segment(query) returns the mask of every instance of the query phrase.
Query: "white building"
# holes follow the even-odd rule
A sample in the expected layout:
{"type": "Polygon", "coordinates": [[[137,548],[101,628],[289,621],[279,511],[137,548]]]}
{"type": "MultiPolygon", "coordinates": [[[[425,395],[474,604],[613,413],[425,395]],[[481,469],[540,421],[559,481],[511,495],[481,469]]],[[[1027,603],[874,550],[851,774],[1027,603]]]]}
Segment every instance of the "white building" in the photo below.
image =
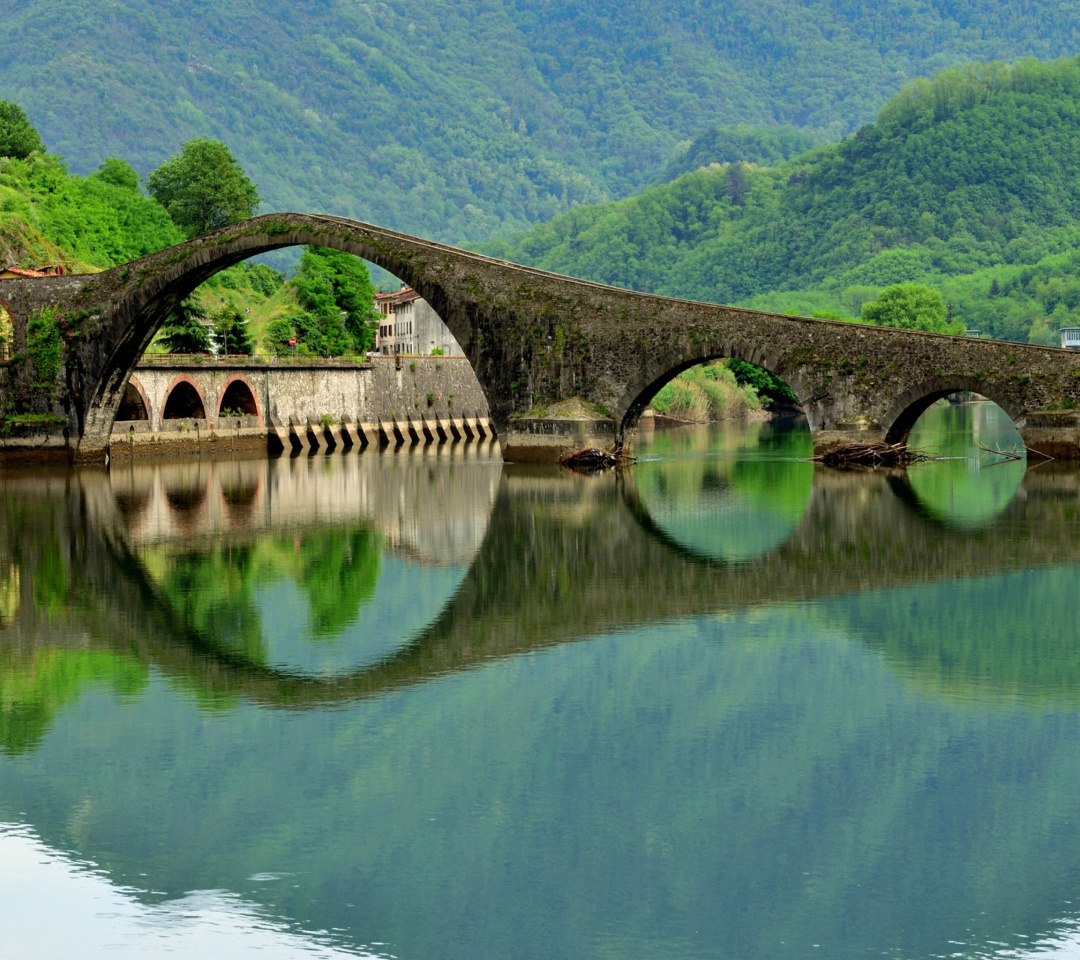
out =
{"type": "Polygon", "coordinates": [[[375,303],[380,319],[375,348],[378,353],[385,355],[409,354],[427,356],[440,348],[445,355],[463,355],[462,349],[447,327],[427,302],[411,288],[406,287],[394,293],[376,293],[375,303]]]}

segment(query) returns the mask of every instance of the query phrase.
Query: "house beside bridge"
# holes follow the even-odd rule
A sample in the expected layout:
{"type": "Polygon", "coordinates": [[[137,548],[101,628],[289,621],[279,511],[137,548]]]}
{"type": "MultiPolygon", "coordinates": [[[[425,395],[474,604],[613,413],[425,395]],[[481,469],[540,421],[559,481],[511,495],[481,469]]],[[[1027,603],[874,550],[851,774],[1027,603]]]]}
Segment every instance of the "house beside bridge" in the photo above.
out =
{"type": "Polygon", "coordinates": [[[430,356],[438,350],[447,356],[463,356],[464,352],[456,339],[432,307],[416,291],[408,286],[392,293],[376,293],[375,298],[375,307],[380,316],[375,348],[378,354],[392,356],[406,354],[430,356]]]}

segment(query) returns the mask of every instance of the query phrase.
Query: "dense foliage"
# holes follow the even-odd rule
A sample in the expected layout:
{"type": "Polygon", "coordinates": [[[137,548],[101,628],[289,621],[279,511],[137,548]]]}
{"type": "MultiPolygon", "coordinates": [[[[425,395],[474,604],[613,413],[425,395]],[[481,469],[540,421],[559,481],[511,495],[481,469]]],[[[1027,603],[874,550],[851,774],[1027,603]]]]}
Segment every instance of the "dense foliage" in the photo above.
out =
{"type": "Polygon", "coordinates": [[[44,145],[36,129],[31,125],[22,108],[17,104],[6,101],[0,101],[0,157],[9,157],[17,159],[24,159],[35,151],[44,152],[44,145]]]}
{"type": "MultiPolygon", "coordinates": [[[[361,354],[373,346],[377,315],[374,309],[374,290],[366,263],[354,256],[331,248],[305,247],[297,273],[287,282],[284,274],[262,263],[247,262],[220,272],[197,290],[193,298],[214,322],[217,342],[222,348],[227,327],[230,353],[264,352],[272,354],[293,351],[290,340],[296,339],[295,352],[301,355],[334,356],[361,354]]],[[[160,337],[155,347],[169,348],[160,337]]]]}
{"type": "Polygon", "coordinates": [[[764,170],[738,165],[696,171],[625,202],[577,209],[512,240],[488,246],[500,256],[612,284],[718,302],[749,302],[755,306],[808,313],[825,307],[853,317],[886,286],[919,281],[943,292],[956,320],[1002,337],[1032,340],[1047,336],[1046,314],[1061,322],[1080,306],[1080,291],[1070,278],[1080,240],[1080,57],[1047,64],[1027,60],[1013,67],[991,64],[944,72],[932,81],[919,81],[885,104],[878,121],[840,143],[764,170]]]}
{"type": "Polygon", "coordinates": [[[666,384],[652,399],[651,406],[654,411],[675,419],[698,422],[739,417],[752,410],[760,409],[762,403],[753,387],[738,382],[734,373],[724,361],[693,367],[666,384]]]}
{"type": "Polygon", "coordinates": [[[92,266],[106,267],[125,262],[177,243],[184,238],[165,210],[141,191],[135,171],[126,162],[108,157],[96,172],[86,177],[72,176],[60,158],[35,152],[23,160],[9,159],[0,161],[0,234],[5,239],[3,254],[6,262],[35,266],[50,262],[79,261],[92,266]]]}
{"type": "Polygon", "coordinates": [[[482,4],[453,0],[366,2],[355,0],[219,0],[194,6],[185,0],[67,1],[17,0],[0,7],[0,96],[21,102],[50,145],[87,174],[108,155],[125,155],[144,176],[194,136],[226,140],[262,188],[270,209],[314,209],[355,216],[451,241],[484,238],[515,230],[582,203],[629,195],[648,182],[695,137],[716,124],[796,125],[833,141],[871,119],[882,102],[908,79],[970,59],[1052,57],[1074,52],[1080,38],[1080,7],[1044,0],[1007,4],[992,0],[913,0],[900,6],[822,0],[679,0],[662,6],[643,0],[602,0],[574,4],[561,0],[503,0],[482,4]]]}
{"type": "Polygon", "coordinates": [[[792,127],[764,128],[744,124],[712,127],[701,134],[683,151],[664,167],[659,182],[668,182],[687,172],[716,163],[748,163],[760,166],[773,166],[806,152],[821,143],[820,138],[810,131],[792,127]]]}
{"type": "Polygon", "coordinates": [[[898,284],[885,288],[875,300],[862,304],[861,317],[864,322],[877,325],[942,333],[962,333],[963,329],[952,329],[953,325],[948,322],[947,309],[940,292],[919,284],[898,284]]]}
{"type": "Polygon", "coordinates": [[[185,143],[178,154],[165,162],[147,177],[147,187],[151,197],[165,208],[174,222],[190,239],[250,218],[255,215],[261,201],[257,188],[244,172],[226,145],[222,142],[196,138],[185,143]]]}
{"type": "Polygon", "coordinates": [[[160,348],[169,353],[186,354],[209,354],[212,348],[207,310],[194,298],[190,298],[183,301],[160,329],[156,343],[160,348]]]}

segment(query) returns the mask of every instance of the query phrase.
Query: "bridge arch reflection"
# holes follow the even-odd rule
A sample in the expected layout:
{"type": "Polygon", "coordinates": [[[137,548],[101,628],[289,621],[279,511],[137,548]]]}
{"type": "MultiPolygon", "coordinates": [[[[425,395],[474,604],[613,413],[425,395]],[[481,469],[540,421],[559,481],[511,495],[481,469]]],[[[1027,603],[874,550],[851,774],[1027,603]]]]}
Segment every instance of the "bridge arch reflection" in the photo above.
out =
{"type": "MultiPolygon", "coordinates": [[[[451,482],[430,457],[396,457],[383,490],[354,469],[329,480],[353,494],[354,514],[325,510],[311,493],[327,465],[303,461],[197,464],[184,483],[206,493],[196,521],[173,518],[166,494],[178,465],[65,475],[47,483],[0,477],[0,494],[21,506],[0,519],[0,570],[12,560],[13,620],[0,631],[0,656],[20,658],[24,649],[98,651],[103,678],[134,685],[152,667],[209,703],[248,701],[270,708],[310,710],[366,698],[508,657],[652,623],[783,603],[815,602],[962,578],[1080,562],[1080,474],[1059,469],[1034,471],[995,524],[973,530],[912,523],[911,499],[884,475],[845,474],[813,467],[813,488],[801,522],[773,549],[736,561],[694,553],[653,520],[631,472],[588,478],[492,462],[453,466],[473,479],[446,489],[459,508],[458,533],[448,532],[440,502],[426,518],[399,507],[402,492],[451,482]],[[417,615],[382,646],[359,660],[282,656],[212,592],[226,587],[222,551],[231,550],[244,570],[273,562],[279,572],[328,561],[350,549],[361,580],[374,535],[382,543],[380,557],[445,574],[428,593],[405,594],[417,615]],[[229,516],[225,489],[242,487],[249,511],[243,522],[229,516]],[[191,604],[171,575],[205,589],[213,603],[191,604]]],[[[335,608],[322,608],[323,635],[336,636],[335,608]]],[[[303,598],[302,583],[284,598],[289,604],[303,598]]],[[[364,582],[349,582],[346,593],[363,594],[364,582]]],[[[319,624],[310,634],[317,649],[319,624]]]]}
{"type": "Polygon", "coordinates": [[[747,425],[738,430],[719,431],[706,425],[664,431],[643,448],[632,475],[636,491],[634,508],[645,525],[691,556],[716,562],[751,562],[778,548],[794,533],[808,509],[813,485],[812,442],[805,424],[761,423],[747,425]],[[737,445],[729,450],[715,450],[725,439],[737,445]],[[703,448],[715,453],[702,457],[703,448]]]}

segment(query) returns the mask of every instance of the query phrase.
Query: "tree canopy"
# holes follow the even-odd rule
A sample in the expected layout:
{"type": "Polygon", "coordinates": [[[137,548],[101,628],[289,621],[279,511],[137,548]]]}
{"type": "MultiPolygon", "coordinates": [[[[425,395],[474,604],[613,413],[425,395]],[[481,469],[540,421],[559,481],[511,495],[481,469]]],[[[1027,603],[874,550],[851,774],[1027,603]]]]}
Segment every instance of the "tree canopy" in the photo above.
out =
{"type": "Polygon", "coordinates": [[[22,108],[16,103],[0,100],[0,157],[9,157],[17,159],[24,159],[35,151],[44,151],[44,145],[38,132],[30,122],[22,108]]]}
{"type": "MultiPolygon", "coordinates": [[[[580,205],[628,196],[656,180],[663,167],[712,126],[794,127],[824,142],[837,140],[872,120],[881,104],[906,82],[946,65],[977,59],[1049,58],[1077,52],[1080,6],[1053,0],[916,0],[895,11],[882,5],[824,0],[675,0],[662,6],[643,0],[573,3],[557,0],[335,2],[216,0],[196,6],[182,0],[126,0],[118,5],[85,0],[0,3],[0,96],[18,97],[49,143],[85,175],[113,153],[125,156],[142,174],[159,166],[184,138],[214,136],[226,140],[276,209],[325,209],[451,242],[479,241],[526,228],[580,205]]],[[[776,157],[715,155],[706,160],[774,164],[776,157]]]]}
{"type": "Polygon", "coordinates": [[[483,246],[484,252],[562,273],[655,293],[797,313],[829,309],[853,317],[885,287],[914,282],[939,290],[961,324],[1012,340],[1046,339],[1048,326],[1076,323],[1080,305],[1080,161],[1080,57],[1053,62],[973,65],[913,84],[883,107],[878,121],[844,140],[766,169],[735,163],[695,171],[619,203],[581,207],[511,239],[483,246]]]}
{"type": "Polygon", "coordinates": [[[338,355],[350,352],[364,352],[374,343],[374,329],[377,322],[374,306],[374,290],[367,267],[362,260],[348,253],[334,249],[308,246],[302,256],[299,270],[291,283],[306,314],[294,321],[300,333],[300,340],[312,353],[338,355]]]}
{"type": "Polygon", "coordinates": [[[174,222],[190,239],[254,216],[261,201],[257,187],[244,172],[226,145],[219,141],[195,138],[186,142],[179,153],[168,160],[149,175],[147,185],[150,195],[166,209],[174,222]]]}
{"type": "Polygon", "coordinates": [[[183,354],[209,354],[212,348],[210,333],[207,325],[208,315],[204,308],[193,298],[187,298],[170,316],[159,332],[156,343],[170,353],[183,354]]]}
{"type": "Polygon", "coordinates": [[[913,284],[901,284],[886,287],[875,300],[862,305],[862,318],[864,322],[882,326],[888,326],[911,330],[920,330],[941,333],[960,333],[960,329],[954,329],[946,322],[947,312],[945,302],[939,292],[923,285],[913,284]]]}

